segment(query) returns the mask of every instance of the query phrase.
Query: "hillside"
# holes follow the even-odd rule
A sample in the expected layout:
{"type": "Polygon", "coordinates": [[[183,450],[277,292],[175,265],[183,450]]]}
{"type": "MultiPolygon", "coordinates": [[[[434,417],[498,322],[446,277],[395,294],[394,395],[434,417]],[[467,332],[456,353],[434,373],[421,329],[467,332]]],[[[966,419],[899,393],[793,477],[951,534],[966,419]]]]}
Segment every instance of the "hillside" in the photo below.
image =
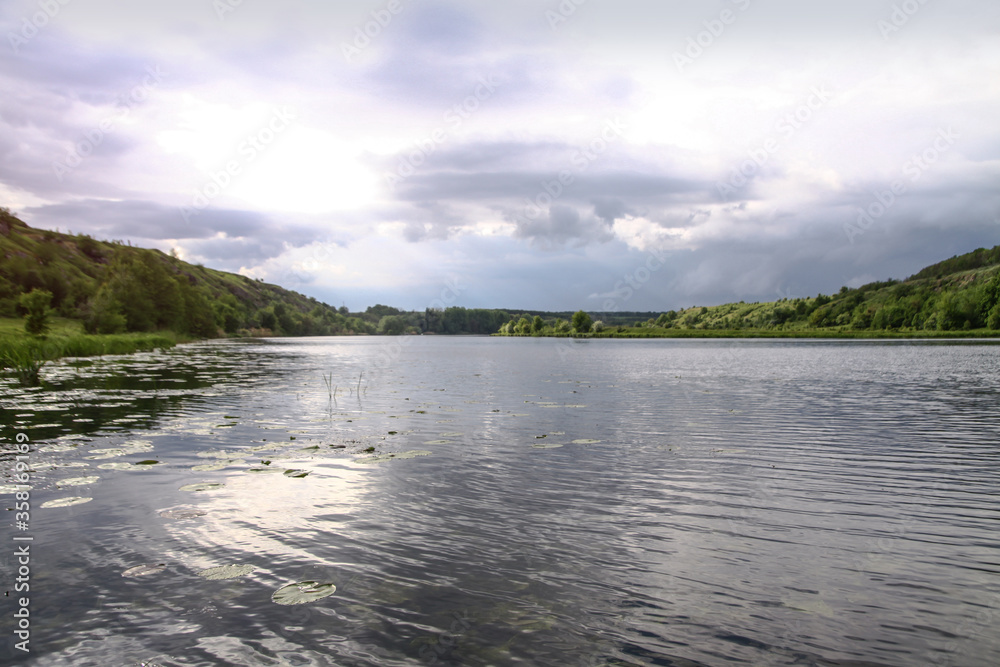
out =
{"type": "Polygon", "coordinates": [[[293,291],[243,276],[193,265],[156,250],[138,248],[118,242],[99,241],[88,236],[33,229],[7,211],[0,208],[0,317],[19,317],[24,313],[19,304],[20,296],[37,288],[52,293],[51,306],[56,316],[82,321],[87,332],[104,334],[166,330],[193,337],[211,337],[227,334],[285,335],[319,335],[374,332],[374,327],[368,322],[293,291]]]}
{"type": "Polygon", "coordinates": [[[595,326],[581,331],[572,326],[569,318],[548,318],[542,313],[539,321],[526,314],[504,325],[500,332],[509,335],[573,335],[582,333],[611,336],[784,335],[824,336],[948,335],[952,332],[991,336],[1000,334],[1000,245],[990,249],[980,249],[927,267],[907,279],[871,283],[854,289],[842,287],[837,294],[766,302],[742,302],[672,311],[624,326],[615,321],[602,321],[602,313],[588,313],[595,326]]]}

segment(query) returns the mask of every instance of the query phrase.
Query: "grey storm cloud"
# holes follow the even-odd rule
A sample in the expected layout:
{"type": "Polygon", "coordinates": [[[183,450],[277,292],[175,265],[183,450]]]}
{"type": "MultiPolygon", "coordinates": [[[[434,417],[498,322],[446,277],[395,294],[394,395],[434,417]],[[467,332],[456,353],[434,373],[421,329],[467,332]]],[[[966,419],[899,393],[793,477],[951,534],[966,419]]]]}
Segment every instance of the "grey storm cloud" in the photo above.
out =
{"type": "Polygon", "coordinates": [[[318,238],[317,231],[311,227],[281,224],[260,213],[235,210],[207,209],[194,216],[182,216],[177,208],[141,201],[78,200],[70,203],[50,205],[24,210],[32,222],[47,227],[89,233],[103,239],[143,239],[148,241],[181,240],[191,241],[185,245],[202,258],[229,261],[243,257],[243,263],[258,262],[280,255],[286,248],[307,245],[318,238]]]}
{"type": "Polygon", "coordinates": [[[593,216],[583,216],[574,208],[556,203],[548,209],[547,214],[534,218],[519,218],[515,220],[516,228],[515,237],[529,240],[543,250],[553,250],[565,245],[586,245],[590,243],[605,243],[614,238],[610,224],[593,216]]]}

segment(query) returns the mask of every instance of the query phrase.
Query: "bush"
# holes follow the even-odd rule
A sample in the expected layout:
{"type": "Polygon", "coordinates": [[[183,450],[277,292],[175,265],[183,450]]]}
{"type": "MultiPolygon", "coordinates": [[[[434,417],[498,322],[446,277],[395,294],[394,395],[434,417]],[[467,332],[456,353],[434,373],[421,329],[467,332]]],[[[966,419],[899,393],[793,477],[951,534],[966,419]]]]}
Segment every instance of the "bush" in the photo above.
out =
{"type": "Polygon", "coordinates": [[[25,331],[31,335],[40,336],[46,333],[49,328],[49,316],[51,312],[49,306],[52,299],[52,292],[35,288],[30,293],[22,294],[19,300],[19,305],[27,311],[25,318],[25,331]]]}

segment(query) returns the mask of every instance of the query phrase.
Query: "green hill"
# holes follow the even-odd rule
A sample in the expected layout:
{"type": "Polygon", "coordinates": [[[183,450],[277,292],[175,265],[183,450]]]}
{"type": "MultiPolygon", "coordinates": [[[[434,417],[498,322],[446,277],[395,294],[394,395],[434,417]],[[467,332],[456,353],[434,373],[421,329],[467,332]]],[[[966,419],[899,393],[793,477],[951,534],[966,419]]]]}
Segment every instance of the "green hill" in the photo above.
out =
{"type": "Polygon", "coordinates": [[[51,306],[56,316],[82,321],[87,332],[106,334],[126,332],[170,331],[190,337],[211,337],[229,334],[278,335],[320,335],[375,332],[371,323],[296,292],[238,275],[193,265],[156,250],[138,248],[118,242],[101,241],[88,236],[33,229],[7,211],[0,208],[0,317],[20,317],[23,313],[20,296],[37,289],[52,293],[51,306]]]}
{"type": "MultiPolygon", "coordinates": [[[[662,336],[733,336],[756,335],[787,336],[852,336],[1000,335],[1000,245],[989,250],[981,248],[928,267],[907,279],[872,283],[853,289],[842,287],[837,294],[766,302],[735,303],[670,311],[626,326],[613,321],[598,321],[588,335],[657,337],[662,336]]],[[[540,328],[527,317],[505,324],[500,333],[511,335],[579,335],[566,318],[546,319],[540,328]]],[[[591,320],[601,320],[602,313],[593,313],[591,320]]]]}

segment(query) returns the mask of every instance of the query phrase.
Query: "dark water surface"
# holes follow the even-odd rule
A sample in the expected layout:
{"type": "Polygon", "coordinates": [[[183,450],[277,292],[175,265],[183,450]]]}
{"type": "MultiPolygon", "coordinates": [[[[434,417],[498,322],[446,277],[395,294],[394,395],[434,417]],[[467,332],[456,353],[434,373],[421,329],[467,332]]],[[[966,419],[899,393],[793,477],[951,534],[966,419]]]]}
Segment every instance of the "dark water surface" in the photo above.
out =
{"type": "MultiPolygon", "coordinates": [[[[158,353],[53,364],[43,372],[48,388],[25,390],[0,380],[4,449],[20,431],[31,439],[31,518],[21,532],[8,511],[0,546],[4,599],[0,662],[36,665],[284,666],[371,665],[951,665],[996,667],[1000,656],[1000,345],[846,342],[487,339],[489,338],[350,338],[205,343],[158,353]],[[31,652],[27,657],[13,646],[15,536],[31,536],[31,652]],[[309,580],[336,584],[336,594],[302,606],[276,605],[270,595],[287,583],[309,580]],[[227,564],[253,564],[252,574],[228,580],[206,580],[199,571],[227,564]],[[43,503],[69,497],[93,498],[83,504],[42,508],[43,503]],[[415,451],[419,454],[371,463],[364,458],[415,451]],[[180,490],[199,481],[225,485],[202,491],[180,490]],[[139,576],[121,576],[139,565],[163,565],[139,576]]],[[[0,484],[10,484],[15,461],[5,453],[0,484]]],[[[4,486],[3,506],[14,507],[13,489],[4,486]]]]}

